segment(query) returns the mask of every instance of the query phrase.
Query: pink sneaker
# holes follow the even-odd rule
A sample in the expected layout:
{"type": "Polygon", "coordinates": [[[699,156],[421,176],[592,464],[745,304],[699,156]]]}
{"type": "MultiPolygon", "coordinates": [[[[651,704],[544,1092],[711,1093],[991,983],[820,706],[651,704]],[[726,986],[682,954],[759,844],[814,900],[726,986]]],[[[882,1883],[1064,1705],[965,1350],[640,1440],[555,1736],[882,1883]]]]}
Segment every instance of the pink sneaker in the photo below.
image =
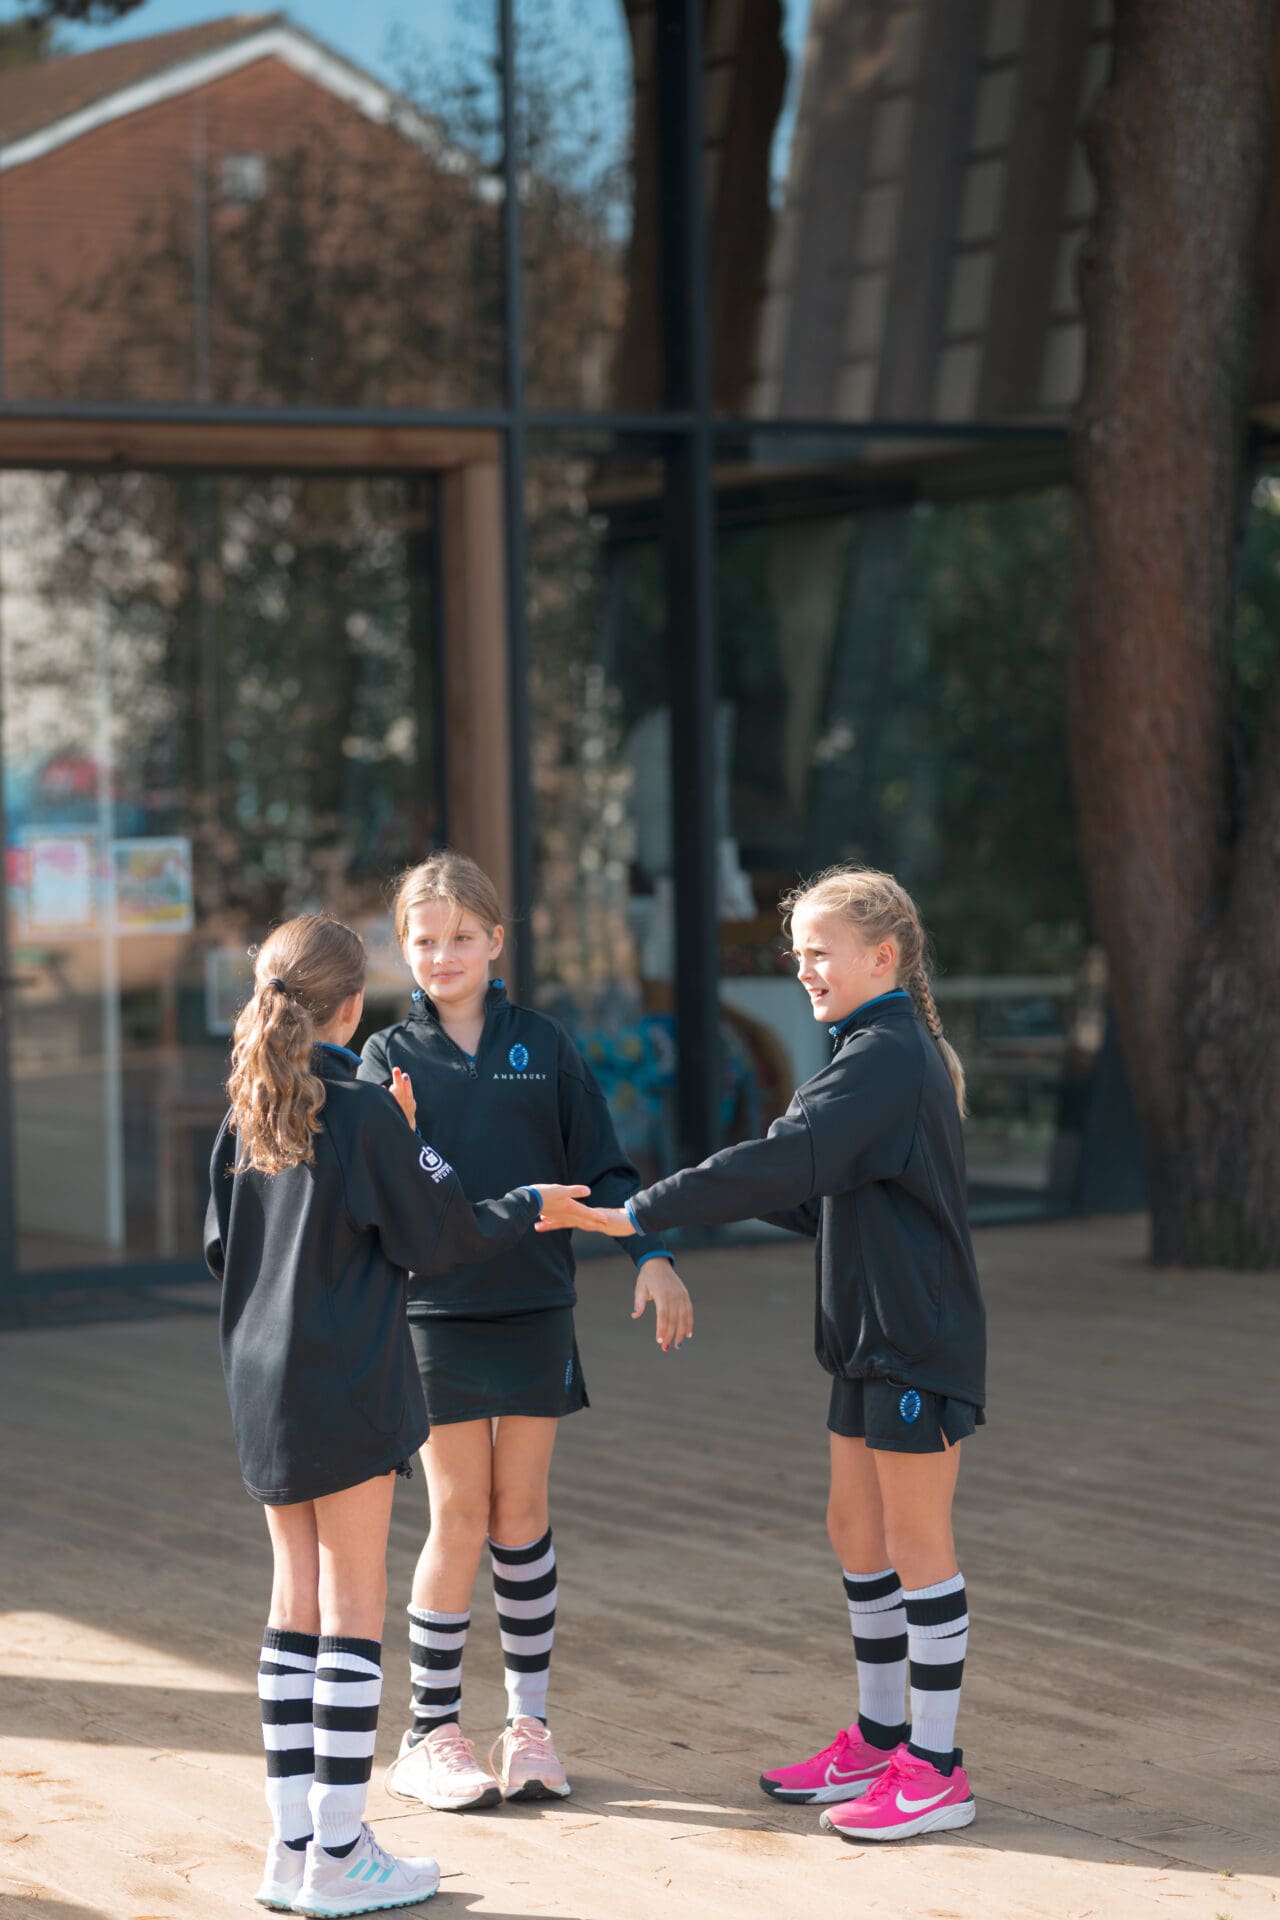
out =
{"type": "Polygon", "coordinates": [[[477,1760],[471,1743],[462,1734],[457,1722],[450,1722],[434,1729],[415,1745],[407,1731],[403,1736],[396,1761],[388,1768],[385,1778],[386,1791],[397,1800],[418,1802],[437,1810],[460,1812],[482,1810],[499,1804],[502,1796],[498,1782],[477,1760]]]}
{"type": "Polygon", "coordinates": [[[768,1771],[760,1776],[760,1785],[766,1794],[791,1803],[808,1804],[849,1800],[861,1794],[885,1772],[893,1754],[866,1742],[856,1725],[841,1731],[830,1746],[808,1759],[768,1771]]]}
{"type": "Polygon", "coordinates": [[[966,1827],[973,1821],[976,1811],[969,1780],[957,1755],[953,1772],[948,1776],[900,1745],[891,1757],[888,1767],[862,1796],[821,1815],[820,1826],[850,1841],[884,1841],[909,1837],[928,1832],[966,1827]]]}
{"type": "Polygon", "coordinates": [[[511,1725],[505,1728],[490,1753],[490,1765],[494,1767],[494,1755],[498,1755],[496,1770],[504,1799],[510,1800],[532,1800],[567,1797],[571,1790],[548,1729],[539,1719],[518,1715],[511,1725]]]}

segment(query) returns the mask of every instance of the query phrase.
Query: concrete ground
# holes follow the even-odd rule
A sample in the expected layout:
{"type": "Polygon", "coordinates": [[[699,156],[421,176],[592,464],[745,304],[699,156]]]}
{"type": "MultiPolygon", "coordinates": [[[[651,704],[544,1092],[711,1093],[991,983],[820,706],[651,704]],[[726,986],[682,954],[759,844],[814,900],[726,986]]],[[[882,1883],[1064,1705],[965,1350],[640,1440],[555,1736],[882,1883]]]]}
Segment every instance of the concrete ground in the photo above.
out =
{"type": "MultiPolygon", "coordinates": [[[[979,1236],[994,1339],[989,1426],[966,1445],[957,1525],[974,1620],[960,1732],[980,1809],[971,1829],[878,1850],[821,1835],[813,1812],[781,1808],[758,1793],[758,1771],[824,1744],[854,1713],[853,1664],[839,1578],[824,1541],[824,1389],[810,1350],[809,1250],[798,1243],[688,1257],[699,1319],[693,1344],[665,1358],[628,1318],[628,1265],[614,1256],[583,1267],[580,1339],[594,1408],[565,1423],[553,1486],[562,1593],[551,1721],[575,1786],[570,1802],[461,1817],[411,1811],[374,1788],[370,1807],[383,1839],[402,1852],[436,1852],[445,1873],[433,1920],[472,1914],[491,1920],[812,1920],[827,1914],[960,1920],[1280,1917],[1276,1438],[1280,1276],[1156,1273],[1141,1264],[1141,1222],[996,1229],[979,1236]]],[[[211,1920],[248,1911],[265,1833],[253,1668],[269,1585],[265,1527],[237,1480],[208,1292],[156,1318],[17,1330],[0,1338],[0,1913],[12,1920],[211,1920]]],[[[402,1604],[425,1515],[421,1478],[398,1489],[392,1537],[387,1686],[378,1767],[394,1754],[406,1689],[402,1604]]],[[[467,1728],[485,1743],[502,1723],[496,1631],[482,1575],[465,1675],[467,1728]]]]}

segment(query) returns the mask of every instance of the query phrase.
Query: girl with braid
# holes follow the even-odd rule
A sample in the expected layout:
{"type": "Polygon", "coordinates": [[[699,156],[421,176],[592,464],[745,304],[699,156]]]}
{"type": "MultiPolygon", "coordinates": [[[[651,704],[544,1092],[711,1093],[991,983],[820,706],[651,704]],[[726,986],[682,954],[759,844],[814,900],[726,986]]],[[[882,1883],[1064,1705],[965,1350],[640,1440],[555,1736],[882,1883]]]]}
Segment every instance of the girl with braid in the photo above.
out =
{"type": "Polygon", "coordinates": [[[968,1226],[963,1142],[964,1075],[931,996],[925,934],[914,901],[891,876],[865,867],[832,867],[782,900],[801,983],[834,1044],[831,1063],[805,1083],[765,1139],[736,1145],[637,1194],[618,1210],[570,1205],[576,1225],[619,1237],[758,1217],[815,1239],[817,1272],[816,1357],[831,1376],[829,1537],[840,1562],[853,1632],[859,1691],[858,1718],[816,1755],[763,1773],[763,1791],[785,1802],[826,1804],[821,1826],[851,1842],[883,1841],[970,1824],[975,1804],[954,1738],[968,1627],[965,1585],[956,1560],[951,1514],[962,1443],[984,1421],[985,1321],[968,1226]]]}

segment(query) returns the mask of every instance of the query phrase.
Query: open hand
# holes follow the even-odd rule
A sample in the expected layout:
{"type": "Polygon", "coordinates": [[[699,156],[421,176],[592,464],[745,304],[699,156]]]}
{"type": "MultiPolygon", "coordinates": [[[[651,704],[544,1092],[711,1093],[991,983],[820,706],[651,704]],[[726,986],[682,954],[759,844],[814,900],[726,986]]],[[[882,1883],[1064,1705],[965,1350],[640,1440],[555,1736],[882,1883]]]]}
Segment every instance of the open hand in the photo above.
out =
{"type": "MultiPolygon", "coordinates": [[[[556,1227],[569,1226],[614,1237],[629,1237],[637,1231],[623,1208],[594,1208],[568,1202],[564,1216],[549,1225],[544,1218],[537,1225],[536,1231],[549,1231],[556,1227]]],[[[589,1188],[557,1189],[561,1193],[580,1195],[589,1194],[589,1188]]]]}
{"type": "Polygon", "coordinates": [[[669,1259],[646,1259],[637,1275],[632,1319],[640,1319],[649,1301],[655,1306],[656,1340],[665,1353],[673,1343],[678,1349],[684,1339],[693,1336],[693,1310],[691,1296],[669,1259]]]}
{"type": "Polygon", "coordinates": [[[410,1078],[400,1068],[394,1067],[392,1081],[388,1089],[403,1113],[410,1127],[414,1128],[416,1124],[416,1102],[410,1078]]]}
{"type": "Polygon", "coordinates": [[[579,1223],[575,1216],[584,1210],[576,1203],[591,1193],[588,1186],[540,1185],[536,1188],[542,1199],[542,1211],[536,1226],[538,1232],[561,1230],[579,1223]]]}

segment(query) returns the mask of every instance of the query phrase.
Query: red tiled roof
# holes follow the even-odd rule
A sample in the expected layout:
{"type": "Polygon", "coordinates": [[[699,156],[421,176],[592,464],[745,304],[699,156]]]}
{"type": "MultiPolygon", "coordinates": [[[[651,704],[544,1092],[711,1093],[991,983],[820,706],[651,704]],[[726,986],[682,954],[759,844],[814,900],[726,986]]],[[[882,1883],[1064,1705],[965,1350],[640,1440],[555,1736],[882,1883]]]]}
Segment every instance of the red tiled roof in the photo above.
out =
{"type": "Polygon", "coordinates": [[[0,144],[7,144],[53,124],[134,84],[282,22],[281,13],[232,15],[185,29],[124,41],[100,50],[54,58],[34,65],[0,72],[0,144]]]}

